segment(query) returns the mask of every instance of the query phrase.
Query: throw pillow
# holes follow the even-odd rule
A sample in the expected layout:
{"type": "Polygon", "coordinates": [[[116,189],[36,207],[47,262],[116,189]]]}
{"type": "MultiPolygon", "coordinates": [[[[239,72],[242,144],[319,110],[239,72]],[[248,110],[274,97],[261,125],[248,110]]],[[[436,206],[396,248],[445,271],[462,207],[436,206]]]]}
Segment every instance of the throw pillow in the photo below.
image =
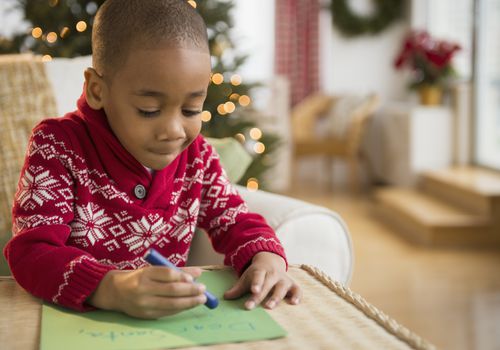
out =
{"type": "Polygon", "coordinates": [[[367,100],[367,96],[355,95],[346,95],[338,98],[332,106],[325,116],[328,124],[326,128],[329,134],[335,138],[340,139],[344,138],[353,119],[363,110],[367,100]]]}
{"type": "Polygon", "coordinates": [[[240,180],[251,163],[252,162],[252,158],[240,143],[235,139],[231,137],[219,139],[213,138],[207,138],[207,141],[214,147],[220,158],[220,161],[228,176],[231,182],[235,184],[240,180]]]}

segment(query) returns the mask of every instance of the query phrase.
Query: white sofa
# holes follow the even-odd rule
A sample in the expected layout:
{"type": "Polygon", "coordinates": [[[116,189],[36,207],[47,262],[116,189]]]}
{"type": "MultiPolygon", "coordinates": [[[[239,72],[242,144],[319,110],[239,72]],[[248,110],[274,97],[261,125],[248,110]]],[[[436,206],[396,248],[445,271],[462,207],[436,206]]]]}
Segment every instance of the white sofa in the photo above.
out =
{"type": "MultiPolygon", "coordinates": [[[[353,251],[350,237],[347,227],[339,215],[325,208],[287,197],[262,191],[251,192],[242,187],[238,187],[239,192],[247,202],[250,210],[261,214],[276,231],[285,248],[290,264],[308,264],[316,266],[336,280],[345,284],[349,283],[353,269],[353,251]]],[[[61,115],[76,108],[76,101],[82,92],[83,82],[83,72],[85,68],[91,66],[90,56],[72,59],[55,59],[45,64],[46,70],[55,92],[55,96],[59,114],[61,115]]],[[[218,264],[222,262],[222,257],[211,249],[206,235],[197,235],[193,242],[189,263],[195,265],[218,264]]]]}

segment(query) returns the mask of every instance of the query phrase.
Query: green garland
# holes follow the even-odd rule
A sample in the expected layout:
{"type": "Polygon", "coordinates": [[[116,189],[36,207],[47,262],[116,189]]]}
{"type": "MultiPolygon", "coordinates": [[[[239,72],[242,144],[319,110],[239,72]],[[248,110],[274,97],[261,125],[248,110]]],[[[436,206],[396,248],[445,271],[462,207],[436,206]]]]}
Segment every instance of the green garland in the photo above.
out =
{"type": "Polygon", "coordinates": [[[365,34],[375,34],[380,32],[396,20],[400,18],[403,12],[404,0],[373,0],[375,5],[375,11],[373,15],[369,16],[360,16],[354,13],[350,7],[347,0],[331,0],[330,7],[333,23],[345,36],[355,36],[365,34]]]}

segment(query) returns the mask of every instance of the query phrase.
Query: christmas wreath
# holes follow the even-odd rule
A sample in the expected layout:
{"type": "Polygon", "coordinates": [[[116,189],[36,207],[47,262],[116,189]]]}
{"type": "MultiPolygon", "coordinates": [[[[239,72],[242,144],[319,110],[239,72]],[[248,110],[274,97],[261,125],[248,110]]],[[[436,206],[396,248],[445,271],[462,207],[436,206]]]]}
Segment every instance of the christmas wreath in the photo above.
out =
{"type": "Polygon", "coordinates": [[[361,16],[354,13],[348,3],[348,0],[331,0],[330,7],[332,14],[333,23],[345,36],[353,36],[365,34],[375,34],[380,32],[389,26],[393,22],[401,17],[403,10],[403,0],[373,0],[375,8],[373,15],[367,16],[361,16]]]}

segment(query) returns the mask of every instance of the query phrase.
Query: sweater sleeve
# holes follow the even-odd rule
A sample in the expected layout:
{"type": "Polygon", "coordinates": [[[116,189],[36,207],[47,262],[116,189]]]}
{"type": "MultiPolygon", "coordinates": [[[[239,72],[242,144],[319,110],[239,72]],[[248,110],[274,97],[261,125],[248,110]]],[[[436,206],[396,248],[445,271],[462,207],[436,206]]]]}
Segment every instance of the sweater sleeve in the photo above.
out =
{"type": "Polygon", "coordinates": [[[69,140],[61,129],[48,122],[43,122],[33,130],[29,143],[13,205],[13,236],[4,249],[4,253],[14,277],[20,285],[35,296],[54,303],[78,310],[91,309],[84,302],[97,287],[103,277],[113,266],[102,264],[86,252],[66,244],[71,232],[69,224],[73,218],[74,184],[76,172],[75,163],[85,161],[73,152],[69,140]]]}
{"type": "Polygon", "coordinates": [[[230,182],[224,170],[221,166],[217,153],[206,140],[202,139],[201,144],[201,154],[205,168],[203,180],[198,226],[206,230],[216,251],[225,255],[224,263],[233,267],[238,273],[242,273],[256,253],[266,251],[280,255],[287,262],[284,250],[273,230],[266,222],[264,218],[258,214],[249,212],[247,205],[230,182]]]}

